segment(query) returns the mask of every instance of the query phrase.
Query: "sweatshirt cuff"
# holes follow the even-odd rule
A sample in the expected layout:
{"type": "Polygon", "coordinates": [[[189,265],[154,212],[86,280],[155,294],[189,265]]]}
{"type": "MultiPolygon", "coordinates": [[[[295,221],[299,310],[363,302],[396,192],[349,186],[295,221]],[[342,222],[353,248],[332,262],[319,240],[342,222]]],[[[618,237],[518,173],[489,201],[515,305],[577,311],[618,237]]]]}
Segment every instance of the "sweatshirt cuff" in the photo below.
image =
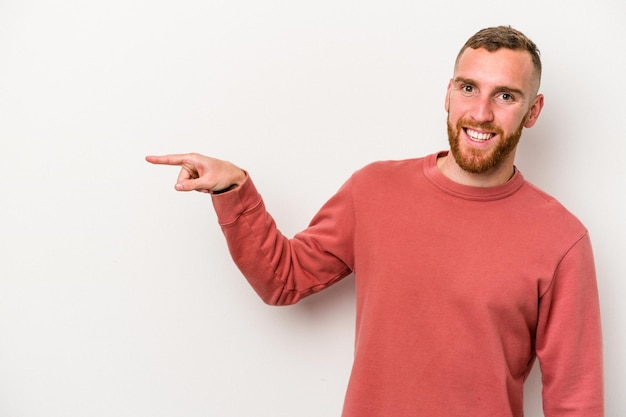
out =
{"type": "Polygon", "coordinates": [[[258,206],[261,202],[261,197],[248,173],[246,171],[246,180],[240,185],[232,190],[217,194],[211,194],[212,202],[217,215],[218,223],[223,226],[227,225],[236,221],[244,213],[258,206]]]}

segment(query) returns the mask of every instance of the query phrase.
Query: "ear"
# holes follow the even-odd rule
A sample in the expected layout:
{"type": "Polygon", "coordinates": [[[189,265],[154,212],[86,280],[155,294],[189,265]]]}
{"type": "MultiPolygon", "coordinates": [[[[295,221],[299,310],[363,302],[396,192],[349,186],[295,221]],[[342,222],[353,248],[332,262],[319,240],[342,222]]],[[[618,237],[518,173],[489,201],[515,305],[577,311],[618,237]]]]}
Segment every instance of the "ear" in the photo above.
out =
{"type": "Polygon", "coordinates": [[[446,112],[448,113],[450,108],[450,95],[453,81],[452,78],[449,82],[446,93],[444,107],[446,112]]]}
{"type": "Polygon", "coordinates": [[[526,119],[524,123],[524,127],[529,128],[533,126],[536,122],[540,114],[544,104],[544,97],[542,94],[538,94],[535,98],[528,112],[526,119]]]}

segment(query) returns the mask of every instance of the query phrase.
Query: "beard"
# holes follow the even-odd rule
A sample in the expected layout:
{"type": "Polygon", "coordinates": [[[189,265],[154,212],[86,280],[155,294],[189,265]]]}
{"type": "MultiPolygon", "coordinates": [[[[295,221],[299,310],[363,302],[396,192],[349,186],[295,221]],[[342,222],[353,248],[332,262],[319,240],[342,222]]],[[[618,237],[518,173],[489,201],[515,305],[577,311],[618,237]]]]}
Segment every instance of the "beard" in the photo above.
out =
{"type": "Polygon", "coordinates": [[[448,136],[451,152],[457,164],[464,170],[471,173],[478,174],[484,173],[499,166],[509,155],[516,147],[521,137],[523,128],[524,120],[520,125],[516,131],[506,137],[503,131],[499,128],[488,123],[474,124],[461,120],[457,121],[456,130],[454,130],[448,117],[447,124],[448,136]],[[461,151],[460,140],[462,126],[469,127],[477,129],[496,133],[501,139],[495,148],[487,151],[469,148],[461,151]]]}

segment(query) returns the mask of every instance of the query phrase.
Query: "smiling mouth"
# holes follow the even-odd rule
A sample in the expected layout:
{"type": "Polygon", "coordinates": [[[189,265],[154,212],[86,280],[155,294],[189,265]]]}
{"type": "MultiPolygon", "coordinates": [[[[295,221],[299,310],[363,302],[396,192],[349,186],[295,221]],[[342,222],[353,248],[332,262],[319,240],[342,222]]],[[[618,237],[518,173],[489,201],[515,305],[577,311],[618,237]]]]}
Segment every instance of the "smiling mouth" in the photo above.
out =
{"type": "Polygon", "coordinates": [[[481,132],[468,128],[464,128],[464,130],[468,137],[474,141],[479,142],[485,142],[491,139],[496,135],[495,133],[485,132],[481,132]]]}

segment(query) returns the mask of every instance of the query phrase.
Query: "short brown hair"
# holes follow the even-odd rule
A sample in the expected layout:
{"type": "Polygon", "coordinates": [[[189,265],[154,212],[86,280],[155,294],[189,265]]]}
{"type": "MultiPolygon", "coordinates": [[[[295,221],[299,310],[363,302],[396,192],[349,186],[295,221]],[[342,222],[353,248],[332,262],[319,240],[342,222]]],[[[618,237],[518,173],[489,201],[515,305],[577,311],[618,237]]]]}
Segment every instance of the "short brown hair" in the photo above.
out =
{"type": "Polygon", "coordinates": [[[530,53],[535,71],[537,76],[537,87],[541,79],[542,67],[540,56],[540,52],[536,44],[521,32],[509,26],[499,26],[482,29],[468,39],[457,55],[456,63],[467,48],[478,49],[483,48],[490,52],[496,51],[502,48],[513,50],[524,50],[530,53]]]}

